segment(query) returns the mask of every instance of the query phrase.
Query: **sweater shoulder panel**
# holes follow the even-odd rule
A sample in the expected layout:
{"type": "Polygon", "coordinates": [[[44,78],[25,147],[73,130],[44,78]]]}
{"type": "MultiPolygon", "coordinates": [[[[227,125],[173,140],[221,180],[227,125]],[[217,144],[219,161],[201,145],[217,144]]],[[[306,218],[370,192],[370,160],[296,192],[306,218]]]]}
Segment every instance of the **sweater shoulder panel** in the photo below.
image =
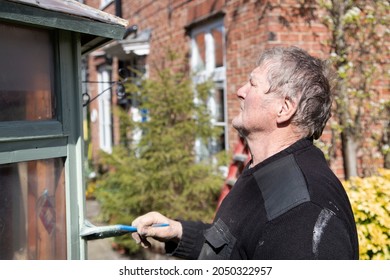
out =
{"type": "Polygon", "coordinates": [[[305,179],[292,153],[271,163],[256,171],[253,175],[261,192],[263,197],[268,220],[273,220],[293,208],[305,202],[310,201],[310,197],[305,179]]]}

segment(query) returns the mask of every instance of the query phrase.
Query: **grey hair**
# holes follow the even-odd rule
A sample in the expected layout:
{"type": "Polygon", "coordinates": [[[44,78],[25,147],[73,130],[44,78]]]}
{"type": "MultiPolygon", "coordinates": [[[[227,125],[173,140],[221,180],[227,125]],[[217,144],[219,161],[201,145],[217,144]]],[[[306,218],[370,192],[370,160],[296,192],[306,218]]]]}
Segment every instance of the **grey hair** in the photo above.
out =
{"type": "Polygon", "coordinates": [[[258,60],[257,65],[267,67],[267,79],[270,86],[268,93],[274,93],[282,97],[287,98],[298,104],[297,110],[292,119],[291,123],[300,129],[305,137],[312,137],[317,140],[321,135],[325,126],[331,115],[331,108],[333,100],[334,76],[328,63],[319,59],[309,55],[306,51],[296,47],[274,47],[263,52],[258,60]]]}

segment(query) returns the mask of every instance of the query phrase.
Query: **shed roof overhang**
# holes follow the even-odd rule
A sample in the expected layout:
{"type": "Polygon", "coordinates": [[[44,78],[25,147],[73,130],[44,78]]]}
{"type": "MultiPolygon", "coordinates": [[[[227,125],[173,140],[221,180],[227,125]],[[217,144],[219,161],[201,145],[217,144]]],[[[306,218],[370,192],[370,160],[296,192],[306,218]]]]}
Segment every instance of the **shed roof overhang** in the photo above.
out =
{"type": "Polygon", "coordinates": [[[73,0],[0,0],[1,9],[0,10],[0,19],[22,22],[24,23],[71,31],[80,33],[81,49],[81,54],[83,55],[88,53],[115,39],[119,40],[123,38],[128,21],[85,5],[73,0]]]}

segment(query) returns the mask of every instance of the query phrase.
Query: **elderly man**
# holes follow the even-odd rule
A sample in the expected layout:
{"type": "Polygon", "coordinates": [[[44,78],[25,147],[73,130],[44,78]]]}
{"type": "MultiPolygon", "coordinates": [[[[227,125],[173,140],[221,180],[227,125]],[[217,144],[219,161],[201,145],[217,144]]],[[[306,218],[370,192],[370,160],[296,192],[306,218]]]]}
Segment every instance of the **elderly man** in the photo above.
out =
{"type": "Polygon", "coordinates": [[[156,212],[151,212],[135,219],[132,224],[138,228],[138,232],[133,234],[133,238],[144,246],[151,246],[146,237],[151,237],[164,242],[167,253],[181,258],[192,259],[358,259],[358,244],[356,228],[349,200],[340,182],[328,166],[322,152],[313,145],[313,139],[319,139],[331,113],[332,95],[331,81],[326,63],[295,47],[278,47],[264,51],[245,85],[238,90],[237,95],[240,100],[241,111],[232,121],[233,126],[245,138],[251,154],[251,160],[228,195],[220,206],[212,224],[195,221],[172,220],[156,212]],[[169,223],[169,227],[152,227],[156,223],[169,223]]]}

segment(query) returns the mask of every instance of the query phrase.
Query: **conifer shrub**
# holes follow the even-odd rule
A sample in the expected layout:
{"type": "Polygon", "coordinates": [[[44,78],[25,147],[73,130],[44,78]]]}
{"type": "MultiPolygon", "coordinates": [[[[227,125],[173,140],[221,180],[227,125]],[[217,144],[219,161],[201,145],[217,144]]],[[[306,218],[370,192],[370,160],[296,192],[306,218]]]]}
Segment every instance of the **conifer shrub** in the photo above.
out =
{"type": "MultiPolygon", "coordinates": [[[[217,159],[198,161],[194,146],[196,140],[207,144],[212,137],[216,137],[219,132],[211,123],[210,113],[206,106],[211,86],[208,82],[195,86],[190,77],[177,69],[181,65],[187,65],[187,62],[177,64],[177,60],[172,54],[168,54],[172,65],[156,70],[156,75],[149,79],[133,80],[126,84],[126,91],[132,93],[132,100],[138,102],[143,121],[134,121],[127,111],[117,110],[121,125],[122,143],[114,147],[111,154],[103,154],[101,164],[107,171],[101,175],[96,182],[95,195],[101,205],[102,215],[105,221],[111,224],[129,224],[138,216],[151,211],[158,211],[171,218],[211,221],[214,215],[219,194],[224,179],[219,171],[217,159]],[[142,135],[137,139],[135,135],[142,135]]],[[[115,242],[120,246],[125,248],[131,253],[138,251],[140,246],[136,245],[129,235],[117,237],[115,242]]]]}

